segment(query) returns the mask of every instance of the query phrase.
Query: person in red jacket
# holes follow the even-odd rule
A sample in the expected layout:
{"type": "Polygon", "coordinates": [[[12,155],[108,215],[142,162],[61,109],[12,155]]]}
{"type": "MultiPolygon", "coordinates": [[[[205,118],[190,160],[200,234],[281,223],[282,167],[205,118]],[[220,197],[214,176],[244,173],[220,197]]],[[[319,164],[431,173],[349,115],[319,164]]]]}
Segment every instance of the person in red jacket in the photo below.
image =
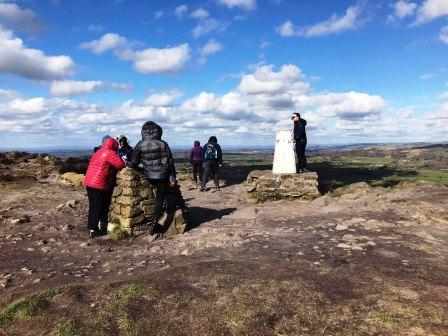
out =
{"type": "Polygon", "coordinates": [[[87,190],[89,202],[88,222],[89,236],[92,238],[102,235],[107,234],[107,225],[109,208],[113,189],[115,186],[117,171],[125,168],[125,163],[117,153],[118,143],[114,138],[107,138],[100,149],[94,153],[90,160],[88,168],[83,183],[87,190]],[[99,221],[102,224],[100,229],[98,226],[99,221]]]}

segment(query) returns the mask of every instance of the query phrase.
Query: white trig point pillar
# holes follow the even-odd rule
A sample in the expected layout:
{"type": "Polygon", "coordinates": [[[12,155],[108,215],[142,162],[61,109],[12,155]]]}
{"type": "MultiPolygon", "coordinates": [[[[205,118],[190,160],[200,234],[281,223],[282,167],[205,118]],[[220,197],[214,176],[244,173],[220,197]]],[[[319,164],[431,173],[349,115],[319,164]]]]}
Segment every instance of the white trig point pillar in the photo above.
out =
{"type": "Polygon", "coordinates": [[[294,145],[292,131],[290,130],[281,130],[277,131],[273,166],[273,174],[293,174],[297,173],[296,167],[294,145]]]}

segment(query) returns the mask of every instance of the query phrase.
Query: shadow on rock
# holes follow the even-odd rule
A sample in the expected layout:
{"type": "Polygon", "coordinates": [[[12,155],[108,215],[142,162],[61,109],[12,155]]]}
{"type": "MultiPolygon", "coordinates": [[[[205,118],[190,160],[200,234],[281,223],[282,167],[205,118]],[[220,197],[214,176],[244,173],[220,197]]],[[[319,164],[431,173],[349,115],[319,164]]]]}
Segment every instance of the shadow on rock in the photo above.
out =
{"type": "Polygon", "coordinates": [[[238,209],[234,208],[227,208],[219,210],[212,209],[208,208],[198,207],[189,207],[189,224],[187,227],[187,231],[197,227],[204,223],[217,219],[219,219],[232,213],[238,209]]]}

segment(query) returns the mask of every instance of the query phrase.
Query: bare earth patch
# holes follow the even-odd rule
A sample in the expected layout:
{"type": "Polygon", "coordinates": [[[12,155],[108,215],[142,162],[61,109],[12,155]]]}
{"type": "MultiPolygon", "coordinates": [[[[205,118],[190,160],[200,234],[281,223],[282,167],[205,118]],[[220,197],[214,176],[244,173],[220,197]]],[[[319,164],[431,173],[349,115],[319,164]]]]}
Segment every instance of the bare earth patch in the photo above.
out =
{"type": "Polygon", "coordinates": [[[200,194],[187,180],[182,183],[182,191],[190,209],[192,228],[186,234],[150,242],[145,236],[119,241],[103,238],[88,240],[85,227],[88,200],[83,190],[57,181],[39,182],[19,181],[0,198],[0,335],[324,335],[448,335],[448,191],[446,187],[429,184],[398,185],[392,188],[354,188],[339,196],[323,196],[313,201],[281,201],[253,204],[246,199],[244,185],[238,184],[200,194]],[[30,218],[15,223],[25,215],[30,218]]]}

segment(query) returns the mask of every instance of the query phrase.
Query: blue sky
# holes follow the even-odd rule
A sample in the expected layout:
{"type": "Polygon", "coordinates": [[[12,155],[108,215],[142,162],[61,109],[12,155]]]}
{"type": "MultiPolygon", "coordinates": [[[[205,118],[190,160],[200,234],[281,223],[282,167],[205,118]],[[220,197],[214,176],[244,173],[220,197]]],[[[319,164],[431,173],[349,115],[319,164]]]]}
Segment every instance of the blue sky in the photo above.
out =
{"type": "Polygon", "coordinates": [[[89,146],[97,144],[104,134],[126,133],[134,144],[138,140],[141,126],[146,120],[154,120],[163,127],[165,139],[173,146],[189,146],[196,138],[204,141],[215,134],[223,145],[233,146],[273,145],[276,130],[290,128],[290,114],[299,111],[308,122],[309,144],[334,144],[364,142],[448,141],[448,0],[321,1],[273,0],[222,0],[192,1],[132,0],[100,1],[38,0],[0,1],[0,147],[89,146]]]}

